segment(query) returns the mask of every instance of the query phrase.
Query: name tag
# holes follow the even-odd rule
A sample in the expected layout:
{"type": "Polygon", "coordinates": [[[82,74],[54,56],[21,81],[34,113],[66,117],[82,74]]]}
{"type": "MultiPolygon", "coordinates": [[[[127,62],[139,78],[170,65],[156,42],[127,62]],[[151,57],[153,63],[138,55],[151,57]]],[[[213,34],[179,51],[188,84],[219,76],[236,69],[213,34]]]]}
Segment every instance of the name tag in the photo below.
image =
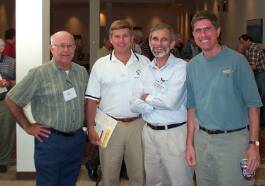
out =
{"type": "Polygon", "coordinates": [[[70,88],[70,89],[63,91],[64,100],[66,101],[66,102],[71,100],[77,97],[77,96],[76,92],[74,88],[70,88]]]}

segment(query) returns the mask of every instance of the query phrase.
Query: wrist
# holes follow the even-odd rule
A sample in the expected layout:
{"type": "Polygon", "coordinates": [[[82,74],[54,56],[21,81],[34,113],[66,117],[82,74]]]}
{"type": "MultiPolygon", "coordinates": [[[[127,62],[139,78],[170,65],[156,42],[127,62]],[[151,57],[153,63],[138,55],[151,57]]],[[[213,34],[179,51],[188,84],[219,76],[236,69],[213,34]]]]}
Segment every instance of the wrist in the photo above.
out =
{"type": "Polygon", "coordinates": [[[88,129],[91,130],[89,129],[94,129],[94,125],[88,125],[88,129]]]}
{"type": "Polygon", "coordinates": [[[259,147],[260,143],[258,140],[249,140],[249,145],[253,145],[254,146],[259,147]]]}

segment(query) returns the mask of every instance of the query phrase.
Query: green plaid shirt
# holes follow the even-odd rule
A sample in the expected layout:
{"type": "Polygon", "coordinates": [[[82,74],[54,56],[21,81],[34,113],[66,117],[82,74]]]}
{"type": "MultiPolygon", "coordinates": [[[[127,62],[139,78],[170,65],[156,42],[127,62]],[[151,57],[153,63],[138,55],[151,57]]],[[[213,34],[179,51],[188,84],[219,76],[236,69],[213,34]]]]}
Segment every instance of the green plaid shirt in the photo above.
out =
{"type": "Polygon", "coordinates": [[[46,124],[55,129],[65,132],[74,131],[83,126],[85,117],[84,107],[85,103],[84,95],[88,79],[88,74],[85,68],[73,63],[72,64],[68,74],[63,69],[59,68],[53,60],[48,63],[40,66],[29,71],[29,73],[16,86],[11,89],[7,95],[11,99],[19,106],[23,107],[31,102],[31,110],[34,118],[37,123],[46,124]],[[64,99],[63,92],[73,87],[78,97],[66,102],[64,99]]]}
{"type": "Polygon", "coordinates": [[[259,47],[256,43],[252,43],[248,49],[246,51],[246,57],[248,60],[250,65],[256,65],[256,71],[259,72],[264,72],[265,70],[265,55],[262,49],[262,48],[259,47]]]}

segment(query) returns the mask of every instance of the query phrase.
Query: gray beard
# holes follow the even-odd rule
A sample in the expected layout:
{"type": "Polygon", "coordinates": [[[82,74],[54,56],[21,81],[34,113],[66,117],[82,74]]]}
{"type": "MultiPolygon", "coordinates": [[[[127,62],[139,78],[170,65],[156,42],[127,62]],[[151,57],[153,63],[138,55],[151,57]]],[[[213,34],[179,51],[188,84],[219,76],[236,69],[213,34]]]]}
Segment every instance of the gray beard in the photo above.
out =
{"type": "Polygon", "coordinates": [[[160,58],[165,56],[165,55],[169,54],[170,50],[171,49],[167,48],[161,52],[157,53],[154,52],[153,48],[151,48],[151,50],[153,54],[156,58],[160,58]]]}

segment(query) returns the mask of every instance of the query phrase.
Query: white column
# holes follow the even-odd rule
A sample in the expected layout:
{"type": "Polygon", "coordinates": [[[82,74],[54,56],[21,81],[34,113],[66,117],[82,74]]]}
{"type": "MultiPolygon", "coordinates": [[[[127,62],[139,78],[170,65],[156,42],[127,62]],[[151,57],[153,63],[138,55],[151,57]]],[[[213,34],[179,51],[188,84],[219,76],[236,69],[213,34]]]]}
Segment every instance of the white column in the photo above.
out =
{"type": "MultiPolygon", "coordinates": [[[[49,43],[50,17],[50,0],[16,0],[16,63],[17,83],[27,74],[28,70],[32,68],[40,65],[45,61],[49,60],[49,51],[48,47],[49,43]]],[[[30,172],[35,171],[34,164],[34,138],[26,133],[17,125],[17,172],[30,172]]],[[[25,110],[29,111],[29,107],[25,110]]]]}
{"type": "Polygon", "coordinates": [[[100,1],[98,0],[90,0],[90,37],[90,54],[89,52],[90,57],[89,61],[90,65],[90,69],[91,69],[93,65],[97,58],[96,57],[97,52],[99,48],[99,27],[100,29],[99,21],[100,5],[100,1]]]}

